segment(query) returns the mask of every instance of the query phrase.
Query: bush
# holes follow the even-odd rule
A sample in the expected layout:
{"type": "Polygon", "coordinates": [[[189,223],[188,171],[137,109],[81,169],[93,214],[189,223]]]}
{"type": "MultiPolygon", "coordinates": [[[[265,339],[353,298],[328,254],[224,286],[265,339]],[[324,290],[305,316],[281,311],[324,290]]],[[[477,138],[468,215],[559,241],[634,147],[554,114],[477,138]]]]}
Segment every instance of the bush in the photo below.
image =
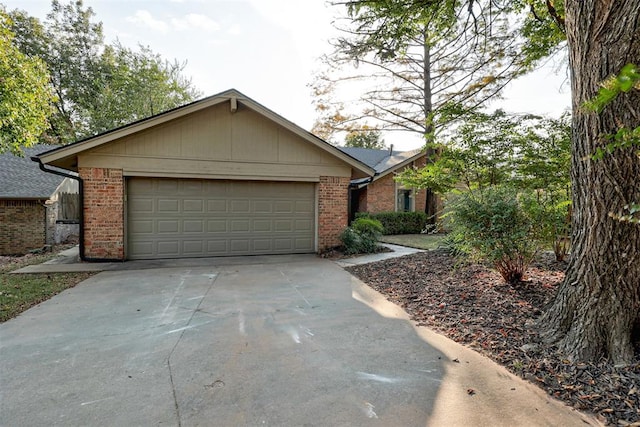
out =
{"type": "Polygon", "coordinates": [[[377,251],[379,239],[383,231],[383,226],[379,221],[369,218],[358,218],[348,227],[342,232],[340,238],[342,242],[345,253],[350,255],[360,253],[373,253],[377,251]]]}
{"type": "Polygon", "coordinates": [[[528,266],[538,250],[539,242],[532,218],[527,214],[515,191],[508,188],[493,187],[476,194],[469,192],[462,195],[453,201],[446,214],[451,230],[449,241],[456,249],[481,259],[491,262],[507,283],[515,284],[522,280],[528,266]]]}
{"type": "Polygon", "coordinates": [[[552,248],[557,261],[564,261],[570,248],[571,202],[567,200],[560,194],[547,191],[536,190],[528,193],[522,194],[521,197],[525,211],[531,217],[536,229],[536,233],[540,241],[544,244],[545,248],[552,248]]]}
{"type": "Polygon", "coordinates": [[[382,212],[380,213],[357,213],[355,218],[369,218],[377,220],[382,224],[384,231],[382,232],[386,235],[407,234],[420,234],[425,229],[427,221],[427,215],[423,212],[382,212]]]}

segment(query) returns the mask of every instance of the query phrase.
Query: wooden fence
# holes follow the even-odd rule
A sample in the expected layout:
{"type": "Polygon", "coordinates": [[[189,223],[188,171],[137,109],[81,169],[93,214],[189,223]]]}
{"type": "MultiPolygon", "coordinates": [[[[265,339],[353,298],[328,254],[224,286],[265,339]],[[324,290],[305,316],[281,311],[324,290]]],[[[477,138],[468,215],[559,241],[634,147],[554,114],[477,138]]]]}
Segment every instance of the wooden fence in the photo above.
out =
{"type": "Polygon", "coordinates": [[[67,221],[78,221],[80,217],[79,206],[79,193],[60,193],[59,198],[58,220],[67,221]]]}

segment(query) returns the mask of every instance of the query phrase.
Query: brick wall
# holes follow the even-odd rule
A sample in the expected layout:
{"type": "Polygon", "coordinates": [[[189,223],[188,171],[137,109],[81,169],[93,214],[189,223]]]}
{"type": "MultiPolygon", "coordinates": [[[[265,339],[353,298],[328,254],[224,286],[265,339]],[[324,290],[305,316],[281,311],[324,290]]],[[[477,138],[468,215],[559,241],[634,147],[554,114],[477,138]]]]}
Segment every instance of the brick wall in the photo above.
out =
{"type": "Polygon", "coordinates": [[[381,178],[370,183],[367,187],[367,199],[366,208],[368,212],[373,213],[395,211],[396,209],[395,201],[396,187],[392,172],[381,178]]]}
{"type": "Polygon", "coordinates": [[[85,257],[89,259],[110,260],[124,260],[124,182],[122,170],[114,169],[90,168],[79,168],[79,173],[84,182],[84,239],[85,257]]]}
{"type": "Polygon", "coordinates": [[[0,255],[21,255],[26,253],[33,249],[42,248],[46,242],[45,213],[44,200],[0,200],[0,255]]]}
{"type": "MultiPolygon", "coordinates": [[[[371,183],[367,186],[365,202],[360,204],[359,211],[364,212],[376,213],[383,212],[396,211],[396,197],[397,187],[394,178],[394,173],[390,173],[385,176],[371,183]]],[[[426,196],[426,190],[420,190],[414,189],[413,193],[414,199],[414,211],[425,212],[426,196]]],[[[426,164],[426,158],[423,157],[413,162],[413,166],[420,168],[426,164]]]]}
{"type": "Polygon", "coordinates": [[[319,201],[318,212],[318,249],[320,251],[340,245],[339,235],[348,224],[348,188],[350,180],[348,177],[320,177],[318,192],[319,201]]]}

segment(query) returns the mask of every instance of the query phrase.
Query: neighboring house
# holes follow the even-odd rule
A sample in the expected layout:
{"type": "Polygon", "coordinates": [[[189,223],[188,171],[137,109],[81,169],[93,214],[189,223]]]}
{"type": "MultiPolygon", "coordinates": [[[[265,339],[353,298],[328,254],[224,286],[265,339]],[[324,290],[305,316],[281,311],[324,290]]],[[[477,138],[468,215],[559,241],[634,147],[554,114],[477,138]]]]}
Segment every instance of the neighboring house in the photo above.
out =
{"type": "Polygon", "coordinates": [[[349,147],[338,147],[342,151],[366,164],[375,170],[374,178],[356,178],[351,181],[350,208],[351,218],[357,212],[365,212],[374,213],[394,211],[425,211],[426,197],[426,191],[405,187],[394,180],[394,175],[408,168],[425,166],[426,156],[424,151],[420,149],[409,151],[394,151],[392,145],[390,149],[383,150],[349,147]]]}
{"type": "Polygon", "coordinates": [[[348,190],[351,180],[373,176],[374,169],[344,153],[237,91],[232,89],[129,125],[41,154],[33,160],[42,162],[47,168],[54,166],[78,173],[82,180],[83,222],[80,255],[85,260],[117,260],[269,254],[310,253],[340,245],[339,236],[348,222],[348,190]]]}
{"type": "Polygon", "coordinates": [[[73,233],[78,234],[77,215],[65,218],[67,210],[63,209],[62,198],[69,194],[78,193],[78,181],[41,171],[36,163],[29,158],[59,146],[49,145],[38,145],[24,150],[24,157],[19,157],[9,153],[0,154],[0,255],[12,255],[23,254],[35,249],[40,249],[44,246],[63,242],[73,233]],[[76,224],[68,225],[75,219],[76,224]]]}

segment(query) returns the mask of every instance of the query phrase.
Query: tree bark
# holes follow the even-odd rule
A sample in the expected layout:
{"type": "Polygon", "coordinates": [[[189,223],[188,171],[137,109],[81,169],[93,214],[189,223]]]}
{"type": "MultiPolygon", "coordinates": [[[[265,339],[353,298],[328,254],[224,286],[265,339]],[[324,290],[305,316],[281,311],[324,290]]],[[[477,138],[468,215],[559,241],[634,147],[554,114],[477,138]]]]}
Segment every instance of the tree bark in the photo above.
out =
{"type": "Polygon", "coordinates": [[[611,141],[606,136],[615,134],[622,126],[632,129],[640,126],[640,91],[634,90],[619,96],[599,113],[586,109],[583,104],[595,96],[604,80],[618,74],[626,63],[640,64],[640,3],[636,0],[566,0],[566,25],[571,73],[573,118],[572,151],[572,189],[574,205],[572,223],[572,249],[566,276],[553,303],[541,318],[543,336],[558,346],[559,350],[573,360],[592,361],[604,357],[615,363],[628,363],[634,358],[633,336],[640,324],[640,226],[612,218],[608,214],[623,212],[625,205],[640,201],[640,162],[636,148],[620,149],[600,160],[591,159],[593,153],[611,141]]]}

